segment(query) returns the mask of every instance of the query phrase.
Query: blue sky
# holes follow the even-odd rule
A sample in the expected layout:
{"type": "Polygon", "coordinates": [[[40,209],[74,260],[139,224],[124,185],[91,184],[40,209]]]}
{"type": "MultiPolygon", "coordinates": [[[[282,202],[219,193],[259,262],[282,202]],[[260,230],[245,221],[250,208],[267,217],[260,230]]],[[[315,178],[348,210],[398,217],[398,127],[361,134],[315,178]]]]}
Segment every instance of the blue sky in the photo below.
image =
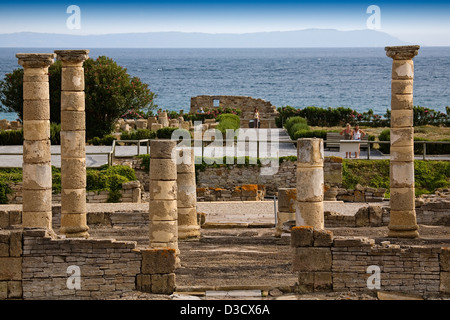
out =
{"type": "Polygon", "coordinates": [[[297,30],[311,28],[327,28],[343,30],[367,29],[367,21],[370,16],[366,11],[370,5],[377,5],[380,9],[380,30],[397,37],[404,41],[428,45],[441,45],[450,46],[450,2],[446,1],[347,1],[288,1],[284,0],[274,1],[255,0],[231,1],[96,1],[51,1],[43,0],[38,2],[34,1],[0,1],[0,33],[9,33],[25,31],[76,34],[99,34],[137,32],[170,31],[219,33],[244,33],[249,32],[297,30]],[[81,11],[80,29],[68,29],[65,22],[71,15],[65,12],[70,5],[77,5],[81,11]]]}

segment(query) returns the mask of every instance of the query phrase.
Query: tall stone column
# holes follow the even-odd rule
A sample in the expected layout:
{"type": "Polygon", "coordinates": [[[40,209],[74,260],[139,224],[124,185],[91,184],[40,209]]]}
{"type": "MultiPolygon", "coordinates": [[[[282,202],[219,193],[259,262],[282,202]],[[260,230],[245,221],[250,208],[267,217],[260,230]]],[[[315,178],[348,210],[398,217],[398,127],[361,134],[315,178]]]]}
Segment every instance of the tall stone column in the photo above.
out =
{"type": "Polygon", "coordinates": [[[390,150],[390,205],[391,209],[390,213],[389,236],[394,237],[398,237],[413,238],[418,236],[418,227],[416,222],[415,203],[414,176],[414,139],[413,116],[413,89],[414,67],[412,59],[418,54],[419,46],[398,46],[394,47],[385,47],[387,56],[393,59],[392,71],[391,94],[391,128],[390,135],[391,139],[390,150]]]}
{"type": "Polygon", "coordinates": [[[31,227],[52,229],[52,181],[50,135],[50,114],[48,68],[54,63],[55,54],[18,53],[16,56],[20,65],[24,67],[23,90],[23,131],[24,135],[23,152],[23,210],[22,223],[24,227],[31,227]]]}
{"type": "Polygon", "coordinates": [[[200,228],[197,222],[197,215],[196,200],[197,196],[196,191],[196,186],[194,154],[194,148],[190,147],[184,147],[176,151],[179,153],[179,159],[183,159],[182,163],[177,164],[177,199],[178,221],[178,239],[198,239],[200,236],[200,228]],[[184,153],[186,153],[190,156],[185,157],[184,153]]]}
{"type": "Polygon", "coordinates": [[[149,203],[149,232],[150,248],[159,248],[164,247],[176,250],[177,258],[177,264],[179,267],[178,231],[177,212],[177,167],[175,159],[176,145],[176,141],[168,140],[151,140],[150,145],[150,175],[149,192],[150,196],[149,203]]]}
{"type": "Polygon", "coordinates": [[[83,62],[88,58],[89,50],[56,50],[57,59],[62,61],[61,124],[61,184],[62,188],[61,195],[61,224],[60,233],[66,235],[66,237],[89,238],[86,214],[86,186],[85,131],[85,90],[83,62]]]}
{"type": "Polygon", "coordinates": [[[324,214],[323,205],[324,183],[324,175],[323,171],[324,161],[324,155],[323,140],[315,138],[297,139],[297,193],[296,222],[296,226],[311,226],[317,229],[324,229],[324,214]]]}

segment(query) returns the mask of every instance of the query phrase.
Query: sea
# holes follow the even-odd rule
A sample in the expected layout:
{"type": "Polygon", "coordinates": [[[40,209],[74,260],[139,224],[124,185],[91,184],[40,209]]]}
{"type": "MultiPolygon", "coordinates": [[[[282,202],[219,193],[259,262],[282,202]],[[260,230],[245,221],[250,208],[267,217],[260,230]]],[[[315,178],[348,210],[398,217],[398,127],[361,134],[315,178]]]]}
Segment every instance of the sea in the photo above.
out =
{"type": "MultiPolygon", "coordinates": [[[[189,111],[191,97],[202,95],[240,95],[263,99],[271,102],[275,107],[289,106],[300,108],[308,106],[327,107],[346,107],[362,112],[372,109],[375,114],[383,115],[390,106],[390,87],[392,60],[386,56],[384,48],[331,48],[221,49],[90,49],[89,57],[108,56],[127,69],[130,76],[136,76],[149,85],[150,90],[157,95],[155,102],[160,109],[189,111]]],[[[422,47],[415,59],[414,104],[444,112],[446,106],[450,106],[450,47],[422,47]]],[[[53,52],[55,48],[0,48],[0,79],[19,66],[15,54],[21,52],[53,52]]],[[[0,119],[16,120],[17,114],[0,111],[0,119]]]]}

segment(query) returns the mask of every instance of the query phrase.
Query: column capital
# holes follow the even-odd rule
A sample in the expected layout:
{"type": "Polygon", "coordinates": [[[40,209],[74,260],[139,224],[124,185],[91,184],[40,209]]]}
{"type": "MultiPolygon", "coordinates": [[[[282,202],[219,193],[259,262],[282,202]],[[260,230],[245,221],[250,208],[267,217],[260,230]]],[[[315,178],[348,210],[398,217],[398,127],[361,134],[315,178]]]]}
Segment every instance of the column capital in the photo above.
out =
{"type": "Polygon", "coordinates": [[[64,63],[64,62],[73,63],[81,63],[88,59],[89,50],[56,50],[54,51],[57,56],[56,58],[64,63]]]}
{"type": "Polygon", "coordinates": [[[420,50],[420,45],[410,45],[406,46],[395,46],[385,47],[386,53],[387,56],[395,60],[408,60],[413,59],[418,53],[419,48],[420,50]]]}
{"type": "Polygon", "coordinates": [[[17,53],[15,58],[18,58],[18,63],[25,68],[47,68],[54,63],[54,60],[56,56],[54,53],[17,53]]]}

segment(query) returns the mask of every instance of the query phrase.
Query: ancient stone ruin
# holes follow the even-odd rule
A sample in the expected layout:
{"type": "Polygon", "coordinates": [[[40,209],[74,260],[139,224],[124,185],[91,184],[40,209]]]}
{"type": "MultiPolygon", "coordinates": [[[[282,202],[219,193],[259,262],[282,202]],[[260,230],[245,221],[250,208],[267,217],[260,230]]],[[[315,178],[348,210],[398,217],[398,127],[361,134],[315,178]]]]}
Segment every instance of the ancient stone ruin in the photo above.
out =
{"type": "MultiPolygon", "coordinates": [[[[202,181],[196,178],[192,148],[179,148],[174,140],[151,140],[150,145],[150,169],[147,176],[150,200],[141,211],[135,203],[132,212],[89,212],[86,208],[86,184],[83,62],[88,58],[89,50],[59,50],[48,54],[16,54],[24,70],[24,87],[23,204],[22,211],[0,211],[0,299],[85,299],[114,298],[135,290],[168,295],[177,290],[176,273],[183,265],[180,248],[194,248],[201,243],[201,229],[199,225],[197,209],[204,202],[197,202],[197,189],[202,181]],[[60,213],[52,207],[49,126],[50,112],[49,107],[48,68],[56,58],[63,63],[61,102],[61,162],[62,188],[60,213]],[[91,225],[117,230],[132,226],[146,227],[146,244],[138,246],[136,242],[93,237],[91,225]],[[186,162],[176,162],[176,158],[191,159],[186,162]]],[[[448,216],[450,201],[442,201],[448,194],[430,196],[414,199],[414,167],[412,113],[413,57],[418,54],[419,46],[387,47],[386,54],[394,59],[392,77],[391,180],[391,196],[389,205],[372,204],[360,207],[355,215],[338,214],[325,210],[326,205],[333,204],[339,196],[339,188],[329,188],[329,181],[337,182],[342,168],[336,160],[324,158],[323,139],[298,139],[297,144],[297,162],[286,164],[272,180],[278,183],[263,190],[279,196],[275,214],[277,223],[272,226],[275,240],[264,238],[287,248],[286,239],[293,250],[288,257],[297,281],[288,288],[290,293],[308,293],[349,291],[359,293],[377,290],[434,296],[450,294],[450,249],[435,242],[418,238],[418,223],[430,226],[450,225],[448,216]],[[330,228],[378,228],[388,226],[388,235],[374,238],[363,236],[335,236],[330,228]]],[[[253,184],[234,186],[232,190],[217,188],[216,201],[242,201],[245,196],[256,202],[262,193],[258,179],[253,184]]],[[[220,168],[220,184],[241,183],[235,176],[257,176],[250,168],[220,168]]],[[[210,102],[215,106],[236,107],[224,96],[193,98],[193,109],[210,102]]],[[[359,187],[344,196],[366,200],[366,196],[383,199],[384,190],[359,187]]],[[[150,127],[178,125],[161,114],[157,123],[152,122],[150,127]]],[[[259,232],[251,230],[240,233],[234,240],[259,232]]],[[[247,110],[242,118],[247,121],[249,116],[247,110]]],[[[267,128],[272,125],[267,114],[267,128]]],[[[206,176],[217,174],[206,171],[206,176]]],[[[235,99],[234,103],[248,100],[235,99]]]]}
{"type": "Polygon", "coordinates": [[[276,128],[275,119],[278,114],[276,107],[271,104],[271,103],[261,99],[256,99],[251,97],[241,96],[212,96],[203,95],[191,98],[190,113],[198,113],[201,108],[205,109],[220,108],[237,108],[241,110],[241,128],[249,128],[249,122],[254,119],[254,111],[256,107],[260,114],[260,128],[276,128]]]}

